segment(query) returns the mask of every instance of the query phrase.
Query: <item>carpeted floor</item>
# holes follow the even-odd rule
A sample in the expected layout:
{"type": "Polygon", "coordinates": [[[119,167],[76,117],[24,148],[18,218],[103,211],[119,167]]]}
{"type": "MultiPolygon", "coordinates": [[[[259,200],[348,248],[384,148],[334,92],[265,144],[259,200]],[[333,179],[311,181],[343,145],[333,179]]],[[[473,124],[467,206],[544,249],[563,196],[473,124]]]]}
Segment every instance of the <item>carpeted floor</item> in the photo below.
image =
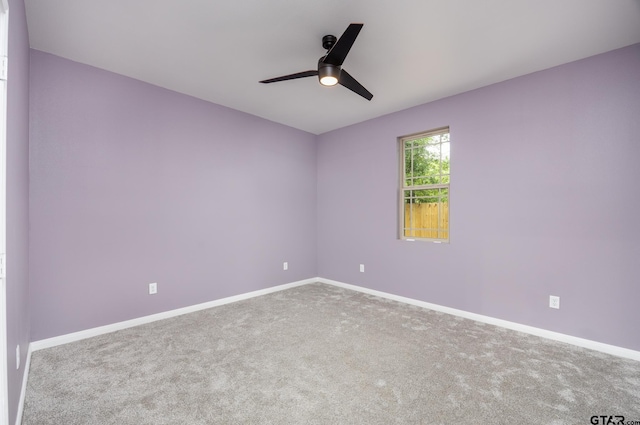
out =
{"type": "Polygon", "coordinates": [[[303,286],[32,353],[23,420],[23,425],[128,424],[572,424],[591,424],[591,416],[620,415],[627,421],[640,420],[640,363],[340,288],[317,283],[303,286]]]}

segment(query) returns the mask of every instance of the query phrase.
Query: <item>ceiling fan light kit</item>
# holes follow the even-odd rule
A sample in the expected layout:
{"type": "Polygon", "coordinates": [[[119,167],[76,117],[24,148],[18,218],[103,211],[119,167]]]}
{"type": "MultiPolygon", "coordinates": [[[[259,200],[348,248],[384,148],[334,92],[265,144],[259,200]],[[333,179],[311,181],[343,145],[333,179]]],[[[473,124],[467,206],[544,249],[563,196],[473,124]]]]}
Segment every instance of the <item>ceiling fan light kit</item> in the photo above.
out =
{"type": "Polygon", "coordinates": [[[342,65],[345,59],[363,26],[361,23],[351,23],[339,39],[332,35],[325,35],[322,40],[322,46],[327,50],[327,54],[318,60],[317,70],[310,70],[297,73],[260,81],[260,83],[270,83],[314,76],[318,76],[320,84],[324,86],[332,86],[339,84],[345,87],[368,100],[372,99],[373,95],[348,73],[346,70],[342,69],[342,65]]]}
{"type": "Polygon", "coordinates": [[[318,63],[318,74],[320,83],[325,86],[333,86],[337,84],[339,80],[341,70],[339,66],[335,66],[330,64],[323,63],[321,58],[318,63]]]}

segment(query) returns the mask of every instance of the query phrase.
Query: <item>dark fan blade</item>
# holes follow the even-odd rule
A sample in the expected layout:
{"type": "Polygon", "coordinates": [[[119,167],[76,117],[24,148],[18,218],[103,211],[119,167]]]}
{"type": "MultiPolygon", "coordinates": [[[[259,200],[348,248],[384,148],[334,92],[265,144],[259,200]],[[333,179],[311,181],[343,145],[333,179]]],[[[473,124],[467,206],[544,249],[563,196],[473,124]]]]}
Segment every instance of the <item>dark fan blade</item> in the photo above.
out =
{"type": "Polygon", "coordinates": [[[357,81],[346,71],[342,69],[340,74],[339,83],[350,90],[363,97],[370,101],[372,98],[374,96],[357,81]]]}
{"type": "Polygon", "coordinates": [[[319,75],[317,70],[308,70],[310,71],[306,71],[288,75],[260,81],[260,83],[270,83],[289,80],[308,77],[315,76],[319,75]]]}
{"type": "Polygon", "coordinates": [[[359,24],[351,23],[343,34],[338,40],[327,54],[323,62],[338,66],[342,65],[345,59],[364,24],[359,24]]]}

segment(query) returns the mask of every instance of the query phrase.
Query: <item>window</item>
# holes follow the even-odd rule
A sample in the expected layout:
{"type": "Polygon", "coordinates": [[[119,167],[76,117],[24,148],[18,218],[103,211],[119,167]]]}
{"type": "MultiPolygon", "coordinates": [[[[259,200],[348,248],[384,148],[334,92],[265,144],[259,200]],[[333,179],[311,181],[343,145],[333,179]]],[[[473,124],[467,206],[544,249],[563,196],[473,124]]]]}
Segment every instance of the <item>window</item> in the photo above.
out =
{"type": "Polygon", "coordinates": [[[409,136],[399,138],[400,152],[400,208],[399,212],[400,230],[400,239],[416,239],[449,242],[449,207],[450,185],[450,142],[449,127],[409,136]]]}

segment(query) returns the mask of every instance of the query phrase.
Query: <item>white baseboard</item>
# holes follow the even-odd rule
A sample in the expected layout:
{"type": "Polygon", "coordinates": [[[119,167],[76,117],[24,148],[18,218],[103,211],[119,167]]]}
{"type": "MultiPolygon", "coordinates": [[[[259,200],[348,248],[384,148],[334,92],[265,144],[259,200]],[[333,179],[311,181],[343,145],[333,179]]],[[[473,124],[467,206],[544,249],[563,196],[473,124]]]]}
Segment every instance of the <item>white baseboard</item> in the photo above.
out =
{"type": "Polygon", "coordinates": [[[208,302],[142,317],[112,324],[54,337],[37,341],[33,341],[30,345],[30,350],[35,351],[69,343],[104,334],[137,326],[202,310],[247,299],[311,283],[319,281],[317,278],[312,278],[254,291],[208,302]]]}
{"type": "Polygon", "coordinates": [[[16,416],[16,425],[21,425],[22,421],[23,412],[27,386],[32,352],[31,344],[30,343],[27,350],[27,354],[24,366],[23,378],[22,383],[20,396],[18,406],[18,410],[16,416]]]}
{"type": "Polygon", "coordinates": [[[332,280],[318,277],[315,281],[352,290],[432,310],[450,314],[477,321],[557,341],[609,354],[634,360],[640,361],[640,351],[633,350],[598,342],[551,331],[504,320],[439,305],[413,299],[332,280]]]}
{"type": "Polygon", "coordinates": [[[29,356],[27,361],[30,362],[31,352],[64,344],[132,327],[201,310],[235,302],[315,282],[319,282],[376,296],[477,321],[581,347],[629,359],[640,361],[640,351],[633,350],[598,342],[551,331],[465,311],[362,287],[333,280],[317,277],[281,285],[178,309],[126,321],[51,338],[32,342],[29,347],[29,356]]]}

